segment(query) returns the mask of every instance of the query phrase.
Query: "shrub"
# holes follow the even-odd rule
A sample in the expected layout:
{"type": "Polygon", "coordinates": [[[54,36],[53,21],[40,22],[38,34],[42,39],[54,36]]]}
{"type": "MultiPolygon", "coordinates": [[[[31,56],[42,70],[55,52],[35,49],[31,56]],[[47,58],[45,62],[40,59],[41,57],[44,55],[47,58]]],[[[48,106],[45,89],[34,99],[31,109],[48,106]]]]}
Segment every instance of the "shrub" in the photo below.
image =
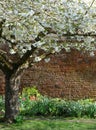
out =
{"type": "Polygon", "coordinates": [[[27,97],[33,96],[38,97],[40,96],[40,94],[36,88],[36,86],[32,86],[34,87],[27,87],[23,88],[22,92],[22,96],[27,97]]]}
{"type": "MultiPolygon", "coordinates": [[[[30,94],[32,94],[31,92],[26,89],[26,92],[25,90],[23,91],[24,93],[21,99],[20,98],[21,107],[20,105],[20,110],[22,115],[31,116],[40,116],[38,115],[45,116],[55,116],[72,117],[81,117],[85,116],[93,118],[94,117],[95,119],[96,113],[96,102],[91,99],[82,100],[76,101],[67,101],[62,99],[56,98],[49,98],[45,96],[40,96],[40,95],[32,100],[29,98],[30,94]]],[[[37,94],[37,91],[36,92],[37,94]]]]}
{"type": "Polygon", "coordinates": [[[3,96],[0,96],[0,116],[2,116],[5,112],[4,107],[5,105],[4,100],[5,100],[3,96]]]}
{"type": "MultiPolygon", "coordinates": [[[[28,103],[29,102],[25,103],[26,104],[28,105],[27,106],[28,106],[27,109],[23,110],[25,109],[23,109],[22,113],[26,115],[37,115],[35,116],[41,115],[45,116],[49,114],[50,112],[51,114],[52,103],[51,99],[50,99],[46,97],[40,97],[38,100],[30,101],[29,100],[30,104],[29,106],[28,104],[27,103],[28,103]]],[[[28,100],[24,101],[25,102],[28,100]]]]}
{"type": "Polygon", "coordinates": [[[31,107],[35,105],[34,102],[35,104],[35,99],[36,101],[38,97],[39,98],[41,96],[39,92],[38,91],[35,86],[33,87],[29,87],[23,88],[22,95],[21,93],[19,97],[20,105],[20,112],[24,114],[28,113],[27,110],[28,112],[30,108],[33,108],[31,107]]]}

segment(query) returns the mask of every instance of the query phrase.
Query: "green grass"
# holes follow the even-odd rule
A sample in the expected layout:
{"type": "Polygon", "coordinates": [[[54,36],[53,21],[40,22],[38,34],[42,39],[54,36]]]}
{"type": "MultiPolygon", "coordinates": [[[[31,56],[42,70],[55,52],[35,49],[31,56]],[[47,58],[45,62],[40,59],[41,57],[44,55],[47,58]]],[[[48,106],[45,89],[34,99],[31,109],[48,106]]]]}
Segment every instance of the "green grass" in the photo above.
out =
{"type": "Polygon", "coordinates": [[[6,124],[2,123],[2,125],[0,122],[0,130],[96,130],[96,119],[75,119],[77,118],[73,119],[55,119],[39,118],[34,118],[32,119],[24,121],[22,124],[6,124]]]}

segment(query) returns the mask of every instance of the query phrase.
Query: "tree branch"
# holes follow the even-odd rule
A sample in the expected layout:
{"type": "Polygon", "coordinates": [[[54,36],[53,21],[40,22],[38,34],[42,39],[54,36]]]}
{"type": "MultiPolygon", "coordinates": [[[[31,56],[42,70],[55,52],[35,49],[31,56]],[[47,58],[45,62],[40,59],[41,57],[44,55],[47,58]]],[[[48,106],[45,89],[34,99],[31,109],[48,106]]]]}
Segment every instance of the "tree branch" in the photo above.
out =
{"type": "MultiPolygon", "coordinates": [[[[48,57],[55,53],[54,49],[50,49],[50,51],[46,52],[45,52],[38,57],[42,59],[40,60],[43,60],[48,57]]],[[[36,62],[33,56],[33,59],[30,59],[29,64],[30,68],[33,64],[37,63],[37,60],[36,62]]]]}
{"type": "MultiPolygon", "coordinates": [[[[92,32],[87,32],[89,33],[72,33],[74,34],[70,33],[66,33],[61,36],[86,36],[84,37],[88,36],[92,36],[96,37],[96,33],[92,32]]],[[[38,20],[38,22],[47,32],[47,34],[54,33],[52,34],[57,34],[56,30],[55,30],[51,27],[47,27],[40,22],[38,20]]],[[[43,34],[44,34],[44,33],[43,32],[43,34]]]]}
{"type": "Polygon", "coordinates": [[[15,63],[13,63],[13,68],[16,69],[17,69],[22,65],[27,62],[27,61],[37,48],[38,47],[34,47],[32,44],[31,49],[32,50],[27,50],[27,52],[21,57],[23,58],[21,58],[15,63]]]}
{"type": "Polygon", "coordinates": [[[12,49],[14,49],[14,47],[18,44],[15,42],[13,42],[9,39],[5,37],[7,36],[2,35],[4,36],[1,36],[2,39],[11,44],[12,49]]]}
{"type": "Polygon", "coordinates": [[[87,32],[89,33],[73,33],[75,34],[67,33],[63,34],[63,36],[85,36],[85,37],[89,36],[96,37],[96,34],[92,32],[87,32]]]}
{"type": "Polygon", "coordinates": [[[5,41],[10,43],[12,44],[14,43],[10,40],[5,37],[7,36],[1,36],[1,38],[5,40],[5,41]]]}
{"type": "Polygon", "coordinates": [[[91,4],[85,14],[86,15],[92,6],[94,4],[95,0],[93,0],[91,4]]]}
{"type": "Polygon", "coordinates": [[[0,22],[0,38],[1,38],[3,30],[3,24],[5,23],[5,19],[2,19],[0,22]]]}
{"type": "Polygon", "coordinates": [[[12,69],[12,64],[9,58],[7,57],[6,52],[5,52],[2,50],[0,50],[0,61],[2,65],[3,63],[3,68],[5,66],[7,68],[12,69]]]}
{"type": "Polygon", "coordinates": [[[40,31],[38,35],[35,39],[36,43],[37,42],[41,40],[41,38],[45,37],[46,36],[42,30],[41,33],[40,31]]]}
{"type": "Polygon", "coordinates": [[[0,68],[4,73],[5,70],[3,65],[0,61],[0,68]]]}

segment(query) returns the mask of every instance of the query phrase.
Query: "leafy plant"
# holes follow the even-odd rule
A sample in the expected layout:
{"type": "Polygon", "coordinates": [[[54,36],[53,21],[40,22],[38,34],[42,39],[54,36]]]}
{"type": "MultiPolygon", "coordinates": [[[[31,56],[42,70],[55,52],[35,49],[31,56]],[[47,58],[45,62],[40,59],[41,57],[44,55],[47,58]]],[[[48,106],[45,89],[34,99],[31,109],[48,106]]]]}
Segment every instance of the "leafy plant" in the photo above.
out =
{"type": "Polygon", "coordinates": [[[83,117],[85,116],[90,117],[92,118],[96,116],[96,103],[92,101],[94,100],[90,100],[86,99],[88,100],[71,101],[66,101],[62,99],[53,98],[49,98],[44,96],[41,97],[37,99],[39,100],[35,100],[28,102],[30,100],[22,101],[24,102],[23,105],[25,102],[24,109],[20,112],[24,115],[29,116],[55,116],[72,117],[83,117]]]}
{"type": "Polygon", "coordinates": [[[75,101],[67,101],[62,99],[56,98],[50,98],[45,96],[41,96],[37,89],[35,88],[37,87],[33,87],[31,88],[27,87],[23,89],[22,94],[20,97],[20,111],[21,113],[19,114],[26,116],[55,116],[72,117],[81,117],[85,116],[90,117],[92,118],[96,116],[96,102],[92,99],[81,100],[75,101]],[[30,98],[32,95],[32,99],[30,98]]]}
{"type": "Polygon", "coordinates": [[[3,96],[0,96],[0,116],[4,115],[5,112],[4,107],[5,103],[4,102],[5,100],[3,96]]]}
{"type": "Polygon", "coordinates": [[[23,88],[22,95],[23,96],[29,96],[27,97],[32,96],[36,96],[36,97],[40,96],[40,94],[37,89],[36,86],[32,86],[34,87],[27,87],[23,88]]]}
{"type": "Polygon", "coordinates": [[[23,123],[23,119],[24,121],[23,116],[19,115],[15,117],[15,123],[23,123]]]}

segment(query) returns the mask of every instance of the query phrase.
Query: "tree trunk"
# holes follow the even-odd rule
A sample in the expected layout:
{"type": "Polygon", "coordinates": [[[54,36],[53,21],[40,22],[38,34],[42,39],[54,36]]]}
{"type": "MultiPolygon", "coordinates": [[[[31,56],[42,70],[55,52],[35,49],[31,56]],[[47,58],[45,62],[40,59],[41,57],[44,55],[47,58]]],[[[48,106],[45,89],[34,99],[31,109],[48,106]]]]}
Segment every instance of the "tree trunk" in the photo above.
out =
{"type": "Polygon", "coordinates": [[[19,95],[20,79],[21,76],[20,75],[16,76],[18,75],[14,74],[10,76],[10,74],[6,74],[5,77],[5,118],[4,116],[5,121],[9,122],[10,123],[14,122],[16,116],[17,116],[19,109],[19,103],[18,99],[19,95]]]}

